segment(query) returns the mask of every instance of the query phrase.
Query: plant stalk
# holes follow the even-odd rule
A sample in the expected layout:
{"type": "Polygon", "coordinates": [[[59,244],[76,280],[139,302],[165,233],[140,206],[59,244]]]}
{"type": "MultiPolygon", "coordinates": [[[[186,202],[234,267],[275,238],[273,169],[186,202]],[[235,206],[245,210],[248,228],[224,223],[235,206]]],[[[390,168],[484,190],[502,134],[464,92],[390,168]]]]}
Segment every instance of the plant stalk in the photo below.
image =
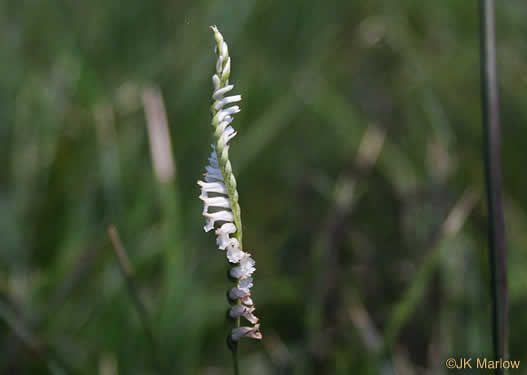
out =
{"type": "Polygon", "coordinates": [[[235,346],[232,348],[233,366],[233,371],[234,375],[239,375],[239,366],[238,355],[237,346],[235,346]]]}
{"type": "MultiPolygon", "coordinates": [[[[505,234],[503,211],[501,149],[498,87],[496,67],[495,12],[494,0],[480,0],[480,50],[482,110],[485,142],[484,146],[486,193],[487,193],[488,221],[489,260],[491,271],[493,346],[495,359],[507,360],[508,325],[508,304],[505,234]]],[[[495,374],[504,374],[504,369],[497,369],[495,374]]]]}
{"type": "Polygon", "coordinates": [[[158,357],[157,350],[157,342],[155,338],[154,331],[150,323],[150,319],[146,308],[140,297],[134,272],[126,251],[122,244],[117,228],[113,225],[110,225],[108,229],[108,234],[113,246],[113,248],[117,257],[120,269],[127,285],[129,294],[133,302],[150,344],[152,361],[159,374],[163,374],[161,363],[158,357]]]}

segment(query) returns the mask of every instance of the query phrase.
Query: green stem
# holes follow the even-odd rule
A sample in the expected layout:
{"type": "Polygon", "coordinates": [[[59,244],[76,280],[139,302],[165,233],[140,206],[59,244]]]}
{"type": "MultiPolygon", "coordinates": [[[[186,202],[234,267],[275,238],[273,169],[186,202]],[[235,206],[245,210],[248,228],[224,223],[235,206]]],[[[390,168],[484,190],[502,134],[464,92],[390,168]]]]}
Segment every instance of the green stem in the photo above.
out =
{"type": "Polygon", "coordinates": [[[133,302],[145,332],[150,344],[152,362],[159,374],[163,374],[161,362],[158,357],[157,343],[146,307],[140,297],[134,272],[131,264],[125,249],[121,242],[119,234],[115,226],[111,225],[108,229],[108,233],[118,260],[119,266],[126,282],[129,294],[133,302]]]}
{"type": "MultiPolygon", "coordinates": [[[[242,239],[242,231],[241,210],[238,202],[239,196],[238,196],[236,180],[232,171],[232,167],[228,155],[228,149],[225,150],[226,145],[221,142],[221,133],[218,128],[219,124],[216,116],[218,112],[216,109],[217,100],[211,105],[212,119],[212,125],[214,128],[214,132],[218,164],[227,190],[228,195],[231,201],[231,208],[234,218],[234,222],[236,229],[234,236],[238,241],[240,250],[243,250],[242,239]]],[[[222,64],[222,72],[217,72],[220,79],[219,87],[224,89],[229,83],[230,70],[228,70],[223,74],[225,66],[227,62],[228,53],[222,64]]],[[[231,347],[233,362],[233,367],[234,375],[239,375],[239,368],[237,347],[237,343],[233,343],[231,347]]],[[[214,32],[217,45],[217,51],[220,53],[223,38],[215,28],[211,28],[214,32]]],[[[234,327],[239,328],[241,324],[240,317],[235,318],[234,327]]],[[[235,286],[239,288],[239,280],[236,279],[235,286]]],[[[240,305],[242,301],[238,300],[236,304],[240,305]]]]}
{"type": "MultiPolygon", "coordinates": [[[[237,346],[234,346],[232,350],[233,365],[233,369],[234,375],[239,375],[239,366],[238,357],[237,346]]],[[[239,319],[238,320],[239,322],[239,319]]]]}
{"type": "MultiPolygon", "coordinates": [[[[508,303],[506,257],[504,220],[503,213],[501,154],[498,87],[496,67],[495,18],[494,0],[480,0],[480,7],[481,29],[480,33],[481,53],[481,82],[482,106],[485,140],[485,174],[487,195],[489,236],[489,257],[491,276],[493,322],[493,336],[494,356],[496,360],[507,359],[508,325],[508,303]]],[[[504,369],[497,369],[495,374],[504,374],[504,369]]]]}

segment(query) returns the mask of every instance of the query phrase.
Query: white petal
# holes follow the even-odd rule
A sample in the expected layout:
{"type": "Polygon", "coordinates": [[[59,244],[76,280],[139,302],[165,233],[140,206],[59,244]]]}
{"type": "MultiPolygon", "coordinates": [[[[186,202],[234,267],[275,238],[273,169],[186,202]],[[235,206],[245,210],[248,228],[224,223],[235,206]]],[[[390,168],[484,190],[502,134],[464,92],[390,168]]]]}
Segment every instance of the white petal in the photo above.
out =
{"type": "Polygon", "coordinates": [[[250,296],[250,292],[247,288],[247,290],[234,287],[235,288],[231,288],[229,292],[229,297],[231,300],[235,300],[244,298],[250,296]]]}
{"type": "Polygon", "coordinates": [[[233,318],[243,317],[253,324],[257,324],[259,320],[253,313],[255,309],[254,307],[249,307],[242,305],[234,305],[229,312],[230,317],[233,318]]]}
{"type": "Polygon", "coordinates": [[[205,217],[214,221],[221,221],[232,222],[234,219],[232,212],[228,211],[217,211],[219,212],[208,213],[204,215],[205,217]]]}
{"type": "Polygon", "coordinates": [[[253,324],[258,323],[259,319],[259,318],[255,316],[255,315],[250,312],[245,314],[244,313],[244,318],[246,318],[249,322],[253,324]]]}
{"type": "Polygon", "coordinates": [[[227,108],[223,109],[220,113],[228,115],[232,115],[240,112],[240,110],[239,106],[234,106],[227,108]]]}
{"type": "Polygon", "coordinates": [[[248,277],[250,278],[243,279],[239,281],[239,283],[238,288],[243,291],[249,293],[250,293],[249,289],[253,287],[253,279],[252,277],[248,277]]]}
{"type": "Polygon", "coordinates": [[[255,307],[250,307],[252,308],[248,308],[248,309],[243,315],[243,317],[249,321],[250,323],[254,324],[258,323],[259,320],[260,319],[253,314],[254,308],[255,307]]]}
{"type": "Polygon", "coordinates": [[[222,88],[216,89],[212,97],[214,100],[218,100],[222,98],[223,98],[224,94],[232,90],[234,86],[235,85],[228,85],[222,88]]]}
{"type": "Polygon", "coordinates": [[[213,119],[213,123],[215,120],[219,125],[223,120],[223,119],[227,117],[237,113],[241,111],[240,110],[239,106],[236,105],[225,109],[223,109],[217,113],[213,119]]]}
{"type": "Polygon", "coordinates": [[[233,318],[235,318],[240,317],[244,312],[248,308],[242,305],[235,305],[230,309],[229,314],[229,316],[233,318]]]}
{"type": "Polygon", "coordinates": [[[225,131],[226,127],[233,121],[233,117],[229,115],[225,116],[224,116],[221,123],[219,123],[218,128],[220,128],[222,132],[225,131]]]}
{"type": "MultiPolygon", "coordinates": [[[[221,73],[222,76],[228,75],[230,74],[231,64],[231,58],[229,57],[227,57],[227,60],[224,67],[222,72],[221,73]]],[[[219,71],[218,72],[219,74],[219,71]]]]}
{"type": "Polygon", "coordinates": [[[218,236],[216,240],[217,245],[220,250],[225,250],[228,245],[229,241],[229,239],[228,235],[224,236],[218,236]]]}
{"type": "Polygon", "coordinates": [[[209,199],[208,194],[208,193],[202,191],[199,197],[200,200],[205,201],[207,199],[209,199]]]}
{"type": "Polygon", "coordinates": [[[235,130],[230,126],[228,126],[222,134],[220,138],[220,141],[225,144],[226,144],[237,134],[235,130]]]}
{"type": "Polygon", "coordinates": [[[231,337],[233,341],[237,342],[238,341],[242,338],[251,338],[261,340],[262,336],[260,332],[259,331],[259,324],[254,325],[256,326],[250,327],[244,327],[234,328],[232,331],[231,337]]]}
{"type": "Polygon", "coordinates": [[[252,306],[253,302],[250,296],[250,292],[249,289],[242,289],[235,287],[229,291],[229,300],[230,298],[233,302],[234,301],[239,299],[244,305],[248,306],[252,306]]]}
{"type": "Polygon", "coordinates": [[[203,201],[204,207],[203,205],[202,215],[206,216],[207,218],[217,220],[221,220],[219,219],[211,218],[207,216],[209,211],[208,210],[209,207],[222,208],[229,208],[231,207],[229,199],[223,196],[212,197],[208,197],[207,193],[202,193],[199,197],[199,199],[203,201]]]}
{"type": "Polygon", "coordinates": [[[241,278],[245,275],[241,267],[237,266],[238,267],[233,267],[230,271],[230,276],[236,279],[240,279],[241,278]]]}
{"type": "Polygon", "coordinates": [[[217,91],[219,89],[220,85],[220,79],[217,74],[214,74],[212,78],[213,86],[214,86],[214,90],[217,91]]]}
{"type": "Polygon", "coordinates": [[[218,125],[216,129],[215,133],[220,135],[224,133],[227,128],[232,121],[234,119],[230,116],[226,116],[218,125]]]}
{"type": "Polygon", "coordinates": [[[240,265],[231,269],[230,273],[231,277],[238,279],[242,279],[251,276],[255,270],[255,266],[254,268],[255,263],[248,253],[244,253],[243,257],[240,261],[240,265]]]}
{"type": "Polygon", "coordinates": [[[207,219],[206,220],[206,224],[203,228],[205,232],[208,232],[214,228],[214,221],[207,219]]]}
{"type": "Polygon", "coordinates": [[[217,240],[217,244],[220,250],[224,250],[227,248],[231,248],[235,243],[239,247],[238,241],[234,238],[231,238],[228,236],[236,231],[236,226],[232,223],[224,223],[220,228],[216,230],[217,240]]]}
{"type": "Polygon", "coordinates": [[[228,47],[226,42],[225,41],[221,41],[223,42],[220,45],[220,54],[225,57],[226,56],[228,55],[228,47]]]}
{"type": "Polygon", "coordinates": [[[226,105],[236,102],[240,102],[242,98],[241,99],[241,95],[235,95],[227,97],[226,97],[220,100],[216,103],[215,108],[216,110],[220,110],[222,108],[226,105]]]}
{"type": "Polygon", "coordinates": [[[226,223],[216,230],[217,239],[216,241],[218,246],[220,250],[224,250],[230,245],[232,240],[236,240],[230,238],[229,235],[230,234],[234,233],[236,230],[236,226],[232,223],[226,223]]]}
{"type": "Polygon", "coordinates": [[[217,235],[225,233],[226,234],[232,234],[236,232],[236,226],[232,223],[226,223],[216,230],[216,233],[217,235]]]}
{"type": "MultiPolygon", "coordinates": [[[[239,245],[237,246],[232,246],[232,241],[231,243],[229,243],[230,246],[228,247],[227,254],[228,261],[231,263],[239,263],[246,253],[245,253],[239,249],[239,245]]],[[[236,243],[239,242],[235,239],[230,239],[236,241],[236,243]]]]}
{"type": "Polygon", "coordinates": [[[224,194],[228,194],[227,191],[225,184],[221,182],[208,182],[198,181],[198,185],[200,185],[203,192],[208,192],[224,194]]]}
{"type": "Polygon", "coordinates": [[[222,68],[223,64],[224,56],[220,55],[217,60],[216,69],[217,73],[222,73],[222,77],[224,74],[222,72],[222,68]]]}
{"type": "Polygon", "coordinates": [[[206,205],[214,207],[230,208],[231,207],[231,203],[230,199],[223,196],[208,197],[204,197],[200,194],[200,198],[206,205]]]}
{"type": "Polygon", "coordinates": [[[250,296],[246,296],[246,297],[240,299],[243,304],[247,306],[253,306],[254,304],[250,296]]]}
{"type": "Polygon", "coordinates": [[[231,238],[231,240],[229,244],[229,249],[235,249],[235,248],[239,249],[240,247],[240,245],[237,239],[235,238],[231,238]]]}

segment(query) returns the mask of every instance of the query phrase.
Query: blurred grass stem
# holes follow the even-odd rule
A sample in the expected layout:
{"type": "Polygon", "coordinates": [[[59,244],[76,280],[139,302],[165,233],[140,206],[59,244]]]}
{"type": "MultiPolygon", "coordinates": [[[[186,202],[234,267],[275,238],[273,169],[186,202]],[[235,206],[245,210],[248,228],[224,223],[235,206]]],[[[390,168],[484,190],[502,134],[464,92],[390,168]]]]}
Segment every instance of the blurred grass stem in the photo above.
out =
{"type": "Polygon", "coordinates": [[[29,351],[46,364],[51,374],[62,374],[66,373],[71,374],[76,374],[77,372],[57,351],[52,349],[49,345],[41,340],[32,332],[27,323],[22,320],[20,312],[15,312],[13,308],[8,303],[3,301],[3,295],[0,301],[0,319],[3,320],[17,338],[26,346],[29,351]]]}
{"type": "Polygon", "coordinates": [[[108,233],[118,260],[119,266],[127,284],[129,294],[133,302],[147,337],[150,343],[151,349],[152,360],[158,371],[162,374],[162,369],[159,361],[157,357],[157,346],[153,330],[150,324],[150,320],[145,306],[140,297],[134,272],[126,252],[122,244],[117,229],[112,224],[108,229],[108,233]]]}
{"type": "MultiPolygon", "coordinates": [[[[503,210],[501,152],[498,87],[496,67],[495,18],[495,8],[493,0],[480,0],[480,33],[481,87],[482,109],[485,142],[484,147],[485,173],[488,213],[488,223],[489,259],[491,271],[491,280],[493,320],[493,343],[495,360],[507,359],[508,329],[507,325],[508,307],[505,234],[503,210]]],[[[504,374],[504,369],[497,369],[496,374],[504,374]]]]}
{"type": "Polygon", "coordinates": [[[458,234],[478,201],[478,196],[469,189],[462,196],[454,205],[442,225],[440,231],[437,241],[433,246],[426,260],[419,268],[400,302],[395,305],[393,312],[385,330],[385,351],[391,351],[401,330],[409,320],[421,301],[440,260],[442,252],[447,251],[446,241],[458,234]]]}
{"type": "Polygon", "coordinates": [[[175,173],[175,165],[173,159],[171,141],[166,111],[164,104],[163,97],[160,90],[154,87],[145,88],[142,94],[142,100],[146,115],[146,119],[152,162],[157,179],[161,182],[169,182],[173,180],[175,173]]]}

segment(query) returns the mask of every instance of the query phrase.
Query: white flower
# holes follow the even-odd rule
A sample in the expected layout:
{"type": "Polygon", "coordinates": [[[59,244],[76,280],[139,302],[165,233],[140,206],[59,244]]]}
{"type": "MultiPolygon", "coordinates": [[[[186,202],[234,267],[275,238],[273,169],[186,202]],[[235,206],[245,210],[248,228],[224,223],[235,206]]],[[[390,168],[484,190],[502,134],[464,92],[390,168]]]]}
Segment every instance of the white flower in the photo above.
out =
{"type": "Polygon", "coordinates": [[[247,319],[250,323],[254,324],[258,323],[259,319],[251,313],[255,310],[254,306],[249,307],[242,305],[234,305],[229,312],[229,316],[232,318],[242,317],[242,316],[247,319]]]}
{"type": "Polygon", "coordinates": [[[228,198],[221,196],[210,197],[206,196],[200,196],[200,199],[203,201],[204,205],[203,211],[203,215],[207,217],[208,209],[210,207],[229,208],[230,210],[231,205],[230,201],[228,198]]]}
{"type": "Polygon", "coordinates": [[[238,246],[229,246],[227,252],[227,257],[229,262],[232,263],[239,263],[243,258],[247,254],[240,250],[238,246]]]}
{"type": "MultiPolygon", "coordinates": [[[[212,98],[215,100],[221,100],[224,94],[228,92],[234,88],[234,85],[227,85],[226,87],[220,88],[215,87],[215,91],[213,94],[212,98]]],[[[217,80],[219,86],[219,77],[216,75],[214,75],[213,78],[213,82],[217,80]]],[[[237,101],[241,101],[241,97],[240,96],[240,100],[237,101]]]]}
{"type": "Polygon", "coordinates": [[[233,302],[234,301],[238,299],[242,299],[246,297],[250,296],[250,290],[248,289],[242,289],[238,287],[234,287],[230,289],[229,294],[229,300],[230,298],[233,302]]]}
{"type": "Polygon", "coordinates": [[[205,216],[206,220],[206,224],[203,229],[207,232],[213,229],[216,221],[222,221],[229,222],[233,221],[234,217],[232,213],[233,212],[227,211],[217,211],[219,212],[207,213],[202,214],[205,216]]]}
{"type": "Polygon", "coordinates": [[[236,342],[245,337],[248,338],[252,338],[260,340],[262,339],[262,335],[259,331],[260,324],[256,324],[252,327],[244,327],[234,328],[232,331],[231,337],[234,342],[236,342]]]}
{"type": "Polygon", "coordinates": [[[241,265],[231,268],[230,275],[234,278],[239,279],[243,279],[248,277],[252,275],[255,270],[255,261],[251,258],[249,253],[244,253],[242,258],[239,263],[241,265]]]}
{"type": "Polygon", "coordinates": [[[225,109],[220,110],[213,118],[213,121],[215,121],[219,124],[220,124],[225,121],[225,125],[223,125],[222,130],[230,123],[232,122],[232,117],[230,116],[240,112],[240,108],[236,105],[225,109]]]}
{"type": "Polygon", "coordinates": [[[216,92],[213,96],[213,98],[216,97],[217,102],[215,105],[215,109],[218,110],[229,104],[242,101],[241,100],[241,95],[234,95],[223,98],[220,97],[226,92],[230,91],[235,86],[231,85],[230,85],[226,87],[217,91],[216,92]],[[217,94],[221,91],[221,95],[217,94]]]}
{"type": "Polygon", "coordinates": [[[253,281],[252,277],[248,277],[248,278],[240,280],[238,284],[238,288],[241,290],[245,290],[245,291],[249,292],[250,288],[254,287],[253,286],[252,280],[253,281]]]}
{"type": "Polygon", "coordinates": [[[226,250],[224,249],[231,245],[231,242],[236,239],[232,239],[228,236],[236,232],[236,228],[234,224],[232,223],[226,223],[216,230],[217,239],[217,243],[220,250],[226,250]]]}
{"type": "Polygon", "coordinates": [[[233,301],[237,300],[239,299],[244,305],[249,306],[253,306],[253,302],[250,295],[250,291],[247,289],[241,289],[237,287],[235,287],[229,290],[229,299],[233,301]]]}
{"type": "Polygon", "coordinates": [[[227,194],[227,190],[226,189],[225,184],[224,184],[220,182],[206,182],[198,181],[198,185],[201,185],[202,195],[200,195],[200,198],[206,198],[209,196],[202,194],[205,193],[212,193],[227,194]]]}
{"type": "Polygon", "coordinates": [[[241,259],[243,259],[246,253],[241,250],[240,247],[239,241],[235,238],[229,238],[226,242],[227,253],[227,257],[230,263],[239,263],[241,259]]]}
{"type": "Polygon", "coordinates": [[[223,132],[220,138],[220,142],[227,144],[237,133],[229,124],[223,132]]]}

